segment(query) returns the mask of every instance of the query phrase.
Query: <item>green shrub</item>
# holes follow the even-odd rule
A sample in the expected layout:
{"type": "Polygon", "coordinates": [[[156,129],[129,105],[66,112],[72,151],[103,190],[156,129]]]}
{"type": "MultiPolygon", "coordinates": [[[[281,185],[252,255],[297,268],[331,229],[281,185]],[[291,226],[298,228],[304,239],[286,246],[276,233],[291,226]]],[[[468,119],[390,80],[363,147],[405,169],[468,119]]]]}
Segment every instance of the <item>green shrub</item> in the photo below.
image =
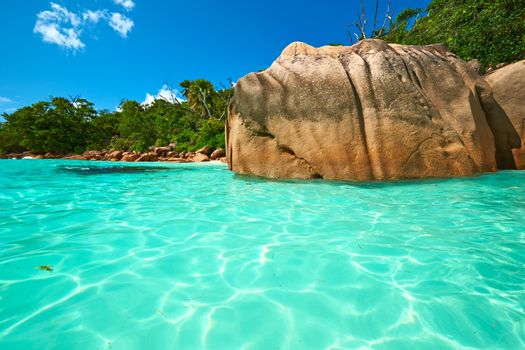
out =
{"type": "Polygon", "coordinates": [[[438,43],[443,44],[464,60],[478,59],[482,66],[482,70],[500,63],[511,63],[525,58],[525,5],[523,0],[432,0],[425,12],[426,14],[411,26],[407,24],[421,14],[421,10],[409,9],[402,12],[397,18],[386,35],[381,35],[380,38],[395,43],[424,45],[438,43]]]}

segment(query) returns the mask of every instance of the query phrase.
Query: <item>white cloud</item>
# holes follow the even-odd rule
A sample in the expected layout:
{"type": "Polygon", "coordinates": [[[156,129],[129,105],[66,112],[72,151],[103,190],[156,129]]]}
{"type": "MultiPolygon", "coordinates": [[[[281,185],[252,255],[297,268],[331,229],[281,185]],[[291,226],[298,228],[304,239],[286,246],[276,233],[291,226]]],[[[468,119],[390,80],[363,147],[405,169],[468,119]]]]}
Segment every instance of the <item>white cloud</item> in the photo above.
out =
{"type": "Polygon", "coordinates": [[[105,19],[107,15],[105,10],[98,10],[94,11],[90,10],[86,10],[82,15],[83,20],[86,22],[98,23],[101,19],[105,19]]]}
{"type": "Polygon", "coordinates": [[[155,101],[155,97],[152,95],[148,93],[146,93],[146,96],[144,102],[143,101],[142,105],[147,106],[151,105],[155,101]]]}
{"type": "Polygon", "coordinates": [[[40,13],[45,15],[42,16],[46,19],[46,15],[50,15],[50,18],[59,18],[57,19],[63,18],[66,22],[70,22],[72,26],[76,27],[80,25],[81,21],[79,17],[75,14],[66,9],[66,8],[59,5],[51,2],[50,4],[52,9],[52,11],[44,11],[40,13]]]}
{"type": "Polygon", "coordinates": [[[14,102],[10,99],[6,97],[0,96],[0,103],[11,103],[14,102]]]}
{"type": "Polygon", "coordinates": [[[166,84],[164,84],[157,95],[158,100],[159,99],[163,99],[171,103],[182,102],[185,100],[176,96],[180,93],[176,90],[173,90],[169,88],[166,84]]]}
{"type": "Polygon", "coordinates": [[[120,5],[125,8],[128,12],[129,11],[133,9],[135,5],[134,1],[130,0],[113,0],[115,4],[120,5]]]}
{"type": "MultiPolygon", "coordinates": [[[[70,50],[76,51],[85,47],[85,43],[81,39],[84,29],[91,29],[93,24],[97,24],[101,21],[107,22],[121,37],[126,38],[128,34],[132,29],[134,25],[133,20],[120,13],[113,13],[110,15],[108,9],[86,10],[76,13],[69,11],[67,8],[52,2],[50,4],[51,10],[42,11],[37,14],[37,19],[33,31],[41,36],[44,42],[55,44],[70,50]]],[[[132,0],[114,0],[115,3],[122,6],[128,11],[134,8],[135,4],[132,0]]]]}
{"type": "Polygon", "coordinates": [[[112,13],[112,14],[109,20],[109,25],[116,31],[122,36],[120,37],[126,38],[128,33],[132,28],[134,26],[134,22],[132,20],[125,16],[119,13],[112,13]]]}
{"type": "Polygon", "coordinates": [[[37,20],[34,28],[34,32],[40,34],[44,42],[53,43],[68,49],[77,50],[86,46],[80,39],[82,31],[80,18],[75,14],[69,11],[65,8],[55,3],[50,3],[52,11],[43,11],[37,14],[37,20]]]}
{"type": "Polygon", "coordinates": [[[169,88],[166,84],[164,84],[156,95],[152,95],[146,92],[146,96],[144,101],[141,105],[146,106],[152,105],[154,101],[158,99],[162,99],[166,101],[171,103],[184,102],[185,100],[177,96],[180,93],[176,90],[173,90],[169,88]]]}

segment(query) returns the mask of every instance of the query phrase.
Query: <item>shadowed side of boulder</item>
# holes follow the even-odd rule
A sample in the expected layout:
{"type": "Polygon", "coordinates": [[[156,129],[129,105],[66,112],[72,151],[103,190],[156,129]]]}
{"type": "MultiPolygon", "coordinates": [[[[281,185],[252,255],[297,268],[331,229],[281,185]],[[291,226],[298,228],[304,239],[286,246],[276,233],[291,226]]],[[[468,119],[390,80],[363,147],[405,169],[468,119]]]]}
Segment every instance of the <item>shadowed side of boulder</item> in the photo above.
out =
{"type": "Polygon", "coordinates": [[[488,75],[485,79],[491,87],[493,91],[493,99],[497,105],[498,113],[507,116],[514,128],[515,134],[507,140],[501,141],[511,143],[513,149],[509,160],[509,154],[505,153],[505,159],[510,166],[505,168],[513,168],[512,164],[518,169],[525,170],[525,144],[523,140],[525,140],[525,60],[523,60],[499,69],[488,75]]]}

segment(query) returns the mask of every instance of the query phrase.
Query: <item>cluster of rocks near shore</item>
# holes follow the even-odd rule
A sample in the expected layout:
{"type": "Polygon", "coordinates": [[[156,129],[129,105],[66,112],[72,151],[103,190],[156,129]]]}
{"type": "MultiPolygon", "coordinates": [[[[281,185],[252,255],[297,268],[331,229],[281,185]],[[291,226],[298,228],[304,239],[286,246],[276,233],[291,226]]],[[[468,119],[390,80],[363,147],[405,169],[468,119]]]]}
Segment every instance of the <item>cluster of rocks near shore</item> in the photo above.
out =
{"type": "Polygon", "coordinates": [[[82,154],[58,154],[50,152],[43,154],[35,154],[31,152],[15,153],[0,155],[0,158],[9,159],[54,159],[77,160],[110,161],[137,162],[196,162],[204,162],[216,160],[226,162],[225,153],[225,149],[219,148],[214,150],[207,146],[203,147],[194,152],[175,152],[175,144],[171,144],[163,147],[151,147],[148,152],[132,152],[117,150],[102,151],[96,150],[90,150],[86,151],[82,154]]]}

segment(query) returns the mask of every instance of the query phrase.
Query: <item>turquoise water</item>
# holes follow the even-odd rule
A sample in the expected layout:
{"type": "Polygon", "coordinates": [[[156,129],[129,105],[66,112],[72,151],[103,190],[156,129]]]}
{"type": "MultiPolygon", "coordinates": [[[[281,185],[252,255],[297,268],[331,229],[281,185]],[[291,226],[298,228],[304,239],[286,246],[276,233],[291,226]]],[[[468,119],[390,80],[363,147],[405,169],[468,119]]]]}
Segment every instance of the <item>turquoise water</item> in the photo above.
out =
{"type": "Polygon", "coordinates": [[[360,185],[319,181],[307,182],[279,182],[235,176],[220,164],[133,164],[38,160],[4,160],[0,162],[0,349],[421,349],[524,349],[525,341],[525,172],[502,172],[474,178],[360,185]],[[52,272],[37,268],[48,264],[52,272]]]}

